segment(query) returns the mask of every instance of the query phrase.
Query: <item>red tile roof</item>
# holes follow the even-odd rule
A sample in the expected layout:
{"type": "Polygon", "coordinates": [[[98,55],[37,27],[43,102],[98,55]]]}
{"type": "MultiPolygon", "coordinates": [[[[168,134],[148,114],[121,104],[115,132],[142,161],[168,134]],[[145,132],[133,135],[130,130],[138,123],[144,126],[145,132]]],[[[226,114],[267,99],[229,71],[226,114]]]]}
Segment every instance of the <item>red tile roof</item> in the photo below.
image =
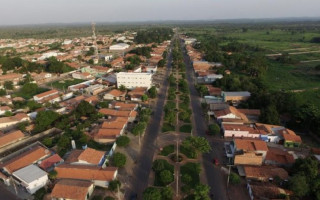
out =
{"type": "Polygon", "coordinates": [[[66,199],[85,200],[89,189],[92,185],[93,183],[90,181],[72,180],[66,179],[62,179],[57,182],[54,187],[51,194],[51,198],[59,199],[61,198],[66,199]]]}
{"type": "Polygon", "coordinates": [[[56,164],[62,161],[63,159],[57,154],[55,154],[41,161],[40,165],[38,166],[41,168],[45,170],[46,170],[51,167],[52,167],[56,164]]]}
{"type": "Polygon", "coordinates": [[[117,172],[117,168],[113,167],[108,167],[104,169],[100,167],[95,166],[79,165],[71,165],[63,164],[58,166],[54,169],[57,171],[57,178],[60,179],[71,179],[84,180],[88,180],[92,181],[93,180],[106,181],[110,181],[114,179],[115,175],[117,172]]]}
{"type": "Polygon", "coordinates": [[[234,142],[236,146],[236,148],[240,150],[240,149],[246,151],[268,151],[267,143],[261,140],[247,139],[235,139],[234,142]]]}
{"type": "Polygon", "coordinates": [[[5,134],[1,134],[0,137],[0,147],[2,147],[6,145],[14,142],[24,137],[24,134],[19,130],[15,131],[13,131],[5,134]]]}

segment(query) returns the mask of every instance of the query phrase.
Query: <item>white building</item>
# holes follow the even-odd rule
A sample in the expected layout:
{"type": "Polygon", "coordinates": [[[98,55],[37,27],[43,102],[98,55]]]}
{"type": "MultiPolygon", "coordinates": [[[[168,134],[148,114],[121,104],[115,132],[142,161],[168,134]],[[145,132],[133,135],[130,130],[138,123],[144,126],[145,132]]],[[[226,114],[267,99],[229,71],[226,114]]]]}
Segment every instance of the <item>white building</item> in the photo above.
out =
{"type": "Polygon", "coordinates": [[[15,178],[16,182],[18,182],[21,186],[25,187],[27,191],[31,194],[33,194],[38,190],[46,185],[48,181],[48,177],[46,172],[42,170],[38,167],[32,164],[28,166],[14,172],[13,175],[15,178]]]}
{"type": "Polygon", "coordinates": [[[121,51],[125,50],[131,46],[125,43],[117,43],[119,44],[111,45],[109,48],[109,50],[112,51],[121,51]]]}
{"type": "Polygon", "coordinates": [[[117,87],[119,87],[122,85],[129,89],[133,89],[137,87],[145,87],[149,89],[152,85],[152,74],[148,73],[143,73],[125,72],[120,72],[116,74],[117,78],[117,87]]]}

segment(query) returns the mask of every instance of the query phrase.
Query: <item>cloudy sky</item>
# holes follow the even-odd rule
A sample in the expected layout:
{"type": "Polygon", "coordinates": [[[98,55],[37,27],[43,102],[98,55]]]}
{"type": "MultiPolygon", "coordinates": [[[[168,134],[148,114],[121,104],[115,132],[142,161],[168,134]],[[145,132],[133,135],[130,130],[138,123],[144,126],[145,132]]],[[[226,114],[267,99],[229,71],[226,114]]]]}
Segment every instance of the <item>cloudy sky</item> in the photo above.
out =
{"type": "Polygon", "coordinates": [[[203,20],[226,19],[249,18],[268,18],[291,17],[320,17],[320,0],[0,0],[0,25],[34,24],[53,23],[92,22],[90,21],[103,22],[129,21],[170,20],[203,20]]]}

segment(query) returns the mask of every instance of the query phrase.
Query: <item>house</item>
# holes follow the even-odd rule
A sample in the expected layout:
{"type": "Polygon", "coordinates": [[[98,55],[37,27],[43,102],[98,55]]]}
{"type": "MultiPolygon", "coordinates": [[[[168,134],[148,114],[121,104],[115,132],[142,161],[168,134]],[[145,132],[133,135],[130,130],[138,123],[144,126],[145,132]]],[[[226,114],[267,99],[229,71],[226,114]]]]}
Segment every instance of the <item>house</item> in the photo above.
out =
{"type": "Polygon", "coordinates": [[[123,57],[119,57],[111,61],[111,63],[110,63],[113,68],[122,68],[124,65],[124,61],[123,57]]]}
{"type": "Polygon", "coordinates": [[[142,101],[141,97],[147,92],[147,88],[145,87],[137,87],[132,90],[128,92],[128,96],[129,96],[131,101],[142,101]]]}
{"type": "Polygon", "coordinates": [[[136,110],[138,108],[138,104],[134,103],[130,103],[118,102],[114,102],[111,104],[112,108],[113,108],[117,110],[128,110],[126,111],[136,110]]]}
{"type": "Polygon", "coordinates": [[[58,95],[59,94],[58,90],[53,89],[55,90],[50,90],[39,94],[34,96],[34,98],[33,96],[34,101],[39,102],[43,102],[41,101],[49,97],[58,95]]]}
{"type": "Polygon", "coordinates": [[[127,117],[129,122],[133,122],[135,119],[137,115],[137,112],[135,111],[126,111],[116,110],[104,108],[103,108],[99,110],[99,112],[110,117],[127,117]]]}
{"type": "Polygon", "coordinates": [[[222,110],[218,110],[214,111],[213,112],[214,117],[219,121],[221,121],[221,119],[241,119],[246,122],[248,122],[249,121],[245,114],[242,113],[238,111],[238,109],[232,106],[230,106],[227,108],[222,110]]]}
{"type": "Polygon", "coordinates": [[[301,137],[295,134],[296,133],[292,131],[292,130],[284,128],[284,129],[278,131],[279,133],[283,138],[284,142],[284,146],[287,147],[299,147],[301,145],[302,141],[301,137]]]}
{"type": "Polygon", "coordinates": [[[39,167],[44,170],[48,172],[49,171],[53,170],[53,168],[60,164],[64,162],[64,160],[57,154],[55,154],[41,161],[40,162],[39,167]]]}
{"type": "Polygon", "coordinates": [[[273,148],[269,147],[266,156],[264,163],[267,165],[270,165],[282,167],[290,167],[295,161],[295,159],[293,155],[286,151],[278,148],[273,148]]]}
{"type": "Polygon", "coordinates": [[[105,158],[105,152],[96,150],[91,148],[87,148],[84,150],[73,150],[65,162],[66,163],[71,164],[75,164],[75,165],[79,164],[84,165],[90,165],[101,166],[104,164],[105,158]]]}
{"type": "Polygon", "coordinates": [[[197,40],[198,39],[192,38],[185,38],[184,41],[185,44],[187,45],[195,43],[197,40]]]}
{"type": "Polygon", "coordinates": [[[277,167],[267,166],[243,166],[243,167],[245,174],[246,179],[258,181],[267,182],[272,180],[277,177],[278,177],[282,180],[288,180],[288,173],[285,169],[277,167]]]}
{"type": "Polygon", "coordinates": [[[23,75],[22,74],[12,73],[7,73],[9,74],[1,75],[0,76],[0,85],[1,85],[6,81],[12,81],[13,83],[13,85],[17,85],[19,82],[20,81],[23,79],[23,75]]]}
{"type": "Polygon", "coordinates": [[[27,190],[30,194],[34,194],[36,191],[45,186],[48,182],[48,178],[47,173],[35,165],[31,164],[32,165],[27,166],[16,171],[12,174],[16,182],[27,190]]]}
{"type": "Polygon", "coordinates": [[[117,43],[119,44],[112,45],[109,47],[109,51],[123,51],[129,48],[131,46],[125,43],[117,43]]]}
{"type": "Polygon", "coordinates": [[[43,147],[38,145],[24,152],[1,164],[1,168],[6,172],[10,174],[14,172],[31,164],[37,163],[39,161],[45,158],[50,155],[50,154],[49,150],[43,147]]]}
{"type": "Polygon", "coordinates": [[[28,115],[24,113],[17,113],[17,114],[13,116],[5,117],[0,118],[0,129],[4,130],[6,129],[10,129],[17,125],[18,123],[26,121],[29,121],[30,119],[28,115]]]}
{"type": "Polygon", "coordinates": [[[104,97],[105,100],[125,100],[126,91],[121,91],[117,89],[114,89],[110,91],[105,94],[104,97]]]}
{"type": "Polygon", "coordinates": [[[211,85],[206,85],[207,89],[208,89],[209,95],[214,96],[221,96],[221,92],[222,92],[221,88],[215,87],[214,87],[211,85]]]}
{"type": "Polygon", "coordinates": [[[91,96],[86,98],[83,100],[93,105],[97,105],[95,104],[99,103],[99,100],[97,96],[91,96]]]}
{"type": "Polygon", "coordinates": [[[0,115],[3,115],[7,112],[11,112],[13,110],[8,106],[0,106],[0,115]]]}
{"type": "Polygon", "coordinates": [[[151,73],[152,74],[156,73],[157,69],[157,66],[144,66],[142,70],[144,72],[151,73]]]}
{"type": "Polygon", "coordinates": [[[62,180],[58,180],[51,192],[50,197],[51,195],[51,200],[69,199],[82,200],[88,200],[90,197],[94,189],[94,184],[90,181],[75,180],[67,179],[60,179],[62,180]]]}
{"type": "Polygon", "coordinates": [[[104,129],[120,129],[122,130],[126,128],[126,126],[127,122],[125,121],[121,121],[114,120],[110,121],[106,121],[102,123],[101,128],[104,129]]]}
{"type": "Polygon", "coordinates": [[[116,178],[118,171],[118,169],[114,167],[110,167],[102,168],[97,166],[79,165],[75,165],[63,164],[58,166],[54,169],[57,171],[57,179],[66,179],[83,180],[92,181],[94,184],[94,186],[107,187],[108,187],[110,181],[114,180],[116,178]]]}
{"type": "Polygon", "coordinates": [[[99,132],[93,133],[93,137],[94,141],[99,142],[97,143],[102,143],[106,144],[109,143],[113,143],[115,142],[117,137],[118,137],[123,133],[123,129],[118,128],[110,129],[104,129],[102,128],[97,131],[99,132]]]}
{"type": "Polygon", "coordinates": [[[3,104],[7,105],[11,105],[12,104],[12,100],[6,97],[0,97],[0,101],[3,106],[3,104]]]}
{"type": "Polygon", "coordinates": [[[200,84],[210,84],[214,82],[218,79],[222,79],[223,77],[223,75],[219,74],[208,74],[204,76],[198,76],[197,79],[197,83],[200,84]]]}
{"type": "Polygon", "coordinates": [[[201,72],[205,72],[209,70],[212,66],[209,62],[205,61],[194,61],[193,64],[193,66],[195,73],[201,72]]]}
{"type": "Polygon", "coordinates": [[[72,77],[75,79],[79,79],[86,80],[93,78],[91,74],[87,72],[74,72],[76,73],[72,73],[72,77]]]}
{"type": "Polygon", "coordinates": [[[261,132],[261,130],[257,129],[255,126],[251,125],[241,124],[237,124],[223,123],[221,127],[222,130],[224,134],[224,137],[241,138],[243,137],[248,138],[260,138],[261,132]]]}
{"type": "Polygon", "coordinates": [[[247,91],[232,92],[228,92],[222,91],[221,95],[223,98],[225,102],[233,102],[231,103],[236,104],[242,101],[245,101],[249,99],[251,95],[251,93],[247,91]]]}
{"type": "Polygon", "coordinates": [[[247,183],[247,188],[249,192],[249,195],[251,200],[258,200],[275,199],[279,199],[279,197],[284,196],[289,196],[293,193],[292,192],[281,188],[274,185],[270,183],[269,184],[265,183],[259,183],[253,182],[255,183],[247,183]]]}
{"type": "Polygon", "coordinates": [[[5,134],[0,132],[0,148],[4,147],[5,146],[16,142],[22,139],[23,137],[24,139],[24,134],[19,130],[15,130],[17,131],[12,131],[5,134]]]}
{"type": "Polygon", "coordinates": [[[268,151],[268,146],[267,148],[266,142],[260,140],[248,139],[234,139],[234,164],[237,165],[261,165],[265,158],[268,151]]]}
{"type": "Polygon", "coordinates": [[[84,90],[88,93],[92,95],[96,95],[100,93],[105,91],[107,88],[105,85],[99,84],[95,84],[93,85],[92,85],[88,87],[87,86],[84,90]]]}
{"type": "Polygon", "coordinates": [[[120,72],[116,74],[117,80],[117,86],[118,88],[122,85],[129,89],[133,89],[137,87],[144,87],[148,89],[152,86],[152,74],[148,73],[144,73],[126,72],[120,72]]]}

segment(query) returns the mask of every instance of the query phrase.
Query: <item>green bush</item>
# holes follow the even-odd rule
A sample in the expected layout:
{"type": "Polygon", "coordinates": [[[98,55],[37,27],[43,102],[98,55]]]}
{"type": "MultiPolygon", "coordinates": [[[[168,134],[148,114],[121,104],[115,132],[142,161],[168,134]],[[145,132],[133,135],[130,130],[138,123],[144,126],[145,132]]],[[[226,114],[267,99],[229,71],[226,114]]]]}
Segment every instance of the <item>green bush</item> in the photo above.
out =
{"type": "Polygon", "coordinates": [[[162,127],[162,132],[175,131],[175,127],[172,125],[168,123],[164,123],[162,127]]]}
{"type": "Polygon", "coordinates": [[[130,142],[130,138],[126,136],[121,136],[116,139],[116,143],[119,147],[123,147],[128,146],[128,145],[130,142]]]}
{"type": "Polygon", "coordinates": [[[190,124],[186,124],[180,127],[180,132],[189,133],[191,133],[192,129],[192,126],[190,124]]]}
{"type": "Polygon", "coordinates": [[[126,156],[124,154],[117,152],[118,153],[114,153],[113,157],[112,161],[113,159],[113,162],[114,166],[119,167],[123,167],[126,163],[126,156]]]}
{"type": "Polygon", "coordinates": [[[220,129],[219,125],[215,123],[216,124],[210,124],[209,127],[209,132],[211,135],[215,135],[220,133],[220,129]]]}
{"type": "Polygon", "coordinates": [[[165,146],[160,153],[160,155],[167,156],[172,153],[174,152],[174,145],[167,145],[169,146],[165,146]]]}
{"type": "Polygon", "coordinates": [[[239,184],[241,181],[240,176],[235,173],[232,172],[230,175],[229,179],[231,180],[229,180],[231,184],[239,184]]]}

